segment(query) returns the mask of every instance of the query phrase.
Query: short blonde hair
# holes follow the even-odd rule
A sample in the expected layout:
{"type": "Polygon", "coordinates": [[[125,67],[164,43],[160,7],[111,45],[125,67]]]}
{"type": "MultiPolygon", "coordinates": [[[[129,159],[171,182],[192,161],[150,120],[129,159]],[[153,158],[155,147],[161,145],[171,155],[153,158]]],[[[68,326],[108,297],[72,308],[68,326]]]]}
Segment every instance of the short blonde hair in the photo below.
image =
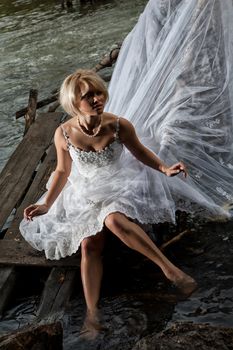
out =
{"type": "Polygon", "coordinates": [[[73,117],[77,115],[82,114],[81,113],[78,107],[79,103],[81,100],[81,87],[85,88],[83,92],[85,94],[91,86],[93,90],[101,92],[104,96],[105,100],[109,99],[108,98],[108,93],[107,89],[103,80],[98,74],[91,70],[79,69],[77,71],[70,75],[66,77],[62,84],[60,89],[59,100],[61,105],[66,112],[73,117]]]}

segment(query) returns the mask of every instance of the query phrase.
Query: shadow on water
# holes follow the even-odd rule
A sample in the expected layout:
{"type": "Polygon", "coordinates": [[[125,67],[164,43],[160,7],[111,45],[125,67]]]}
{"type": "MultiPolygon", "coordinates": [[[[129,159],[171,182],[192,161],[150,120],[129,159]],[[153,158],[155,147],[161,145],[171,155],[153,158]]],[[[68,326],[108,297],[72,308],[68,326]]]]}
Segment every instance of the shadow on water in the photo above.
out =
{"type": "MultiPolygon", "coordinates": [[[[195,277],[199,285],[199,289],[188,299],[184,301],[179,301],[177,296],[176,289],[170,285],[156,266],[145,258],[127,248],[114,237],[109,236],[109,241],[106,246],[104,257],[104,278],[102,286],[100,305],[102,325],[107,329],[98,335],[96,339],[91,341],[83,339],[79,334],[85,317],[85,307],[80,278],[78,277],[73,295],[62,320],[64,332],[64,349],[127,349],[131,349],[138,340],[152,333],[163,330],[177,322],[187,321],[197,323],[208,323],[215,326],[233,327],[232,311],[233,307],[233,222],[226,223],[209,223],[201,226],[168,250],[166,254],[170,259],[188,273],[195,277]],[[108,250],[114,245],[114,249],[108,250]]],[[[5,315],[1,323],[1,329],[6,332],[15,329],[31,322],[35,319],[35,313],[38,302],[38,297],[28,296],[27,299],[18,300],[5,315]]],[[[37,277],[43,282],[46,276],[39,276],[39,271],[37,277]]]]}

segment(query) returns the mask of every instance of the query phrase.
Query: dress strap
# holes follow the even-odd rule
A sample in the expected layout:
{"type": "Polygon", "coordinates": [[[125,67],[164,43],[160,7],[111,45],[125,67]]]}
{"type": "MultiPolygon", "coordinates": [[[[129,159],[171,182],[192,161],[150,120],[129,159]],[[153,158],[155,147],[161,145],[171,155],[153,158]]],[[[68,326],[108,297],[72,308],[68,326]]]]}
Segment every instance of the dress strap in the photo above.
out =
{"type": "Polygon", "coordinates": [[[116,125],[115,134],[114,135],[116,140],[119,140],[119,136],[120,122],[119,124],[120,117],[117,117],[116,121],[116,125]]]}
{"type": "Polygon", "coordinates": [[[64,137],[66,142],[67,148],[69,151],[71,144],[69,138],[69,136],[63,126],[62,124],[61,127],[63,134],[64,137]]]}

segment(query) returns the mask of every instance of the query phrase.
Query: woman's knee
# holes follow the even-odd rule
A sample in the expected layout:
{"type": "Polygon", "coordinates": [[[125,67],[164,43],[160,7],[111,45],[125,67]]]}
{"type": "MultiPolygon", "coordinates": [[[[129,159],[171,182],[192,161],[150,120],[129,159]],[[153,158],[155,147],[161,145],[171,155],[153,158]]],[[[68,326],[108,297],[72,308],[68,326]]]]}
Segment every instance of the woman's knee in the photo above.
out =
{"type": "Polygon", "coordinates": [[[81,244],[81,250],[82,256],[91,256],[89,255],[101,256],[104,246],[104,238],[103,236],[99,237],[93,236],[94,237],[89,237],[84,239],[81,244]]]}
{"type": "Polygon", "coordinates": [[[105,222],[106,227],[112,232],[121,234],[126,233],[129,231],[127,227],[128,227],[127,222],[124,221],[127,220],[122,214],[118,213],[113,213],[111,214],[110,214],[106,217],[105,222]]]}

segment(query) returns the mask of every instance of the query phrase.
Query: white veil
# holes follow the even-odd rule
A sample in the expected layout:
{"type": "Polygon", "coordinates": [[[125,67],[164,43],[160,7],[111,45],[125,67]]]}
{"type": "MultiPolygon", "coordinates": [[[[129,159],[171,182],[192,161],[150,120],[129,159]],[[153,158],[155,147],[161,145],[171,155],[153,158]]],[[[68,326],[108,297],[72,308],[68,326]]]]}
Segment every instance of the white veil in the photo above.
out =
{"type": "MultiPolygon", "coordinates": [[[[124,117],[132,122],[142,143],[159,155],[168,165],[181,160],[188,166],[189,176],[187,180],[177,177],[169,179],[162,175],[161,180],[174,211],[178,209],[194,212],[206,209],[213,214],[224,214],[223,208],[233,203],[233,164],[232,160],[233,142],[233,41],[233,11],[232,0],[150,0],[134,28],[124,41],[114,71],[109,88],[110,100],[105,108],[111,112],[124,117]]],[[[148,176],[144,179],[153,191],[153,186],[158,186],[156,179],[158,173],[148,170],[148,176]]]]}

